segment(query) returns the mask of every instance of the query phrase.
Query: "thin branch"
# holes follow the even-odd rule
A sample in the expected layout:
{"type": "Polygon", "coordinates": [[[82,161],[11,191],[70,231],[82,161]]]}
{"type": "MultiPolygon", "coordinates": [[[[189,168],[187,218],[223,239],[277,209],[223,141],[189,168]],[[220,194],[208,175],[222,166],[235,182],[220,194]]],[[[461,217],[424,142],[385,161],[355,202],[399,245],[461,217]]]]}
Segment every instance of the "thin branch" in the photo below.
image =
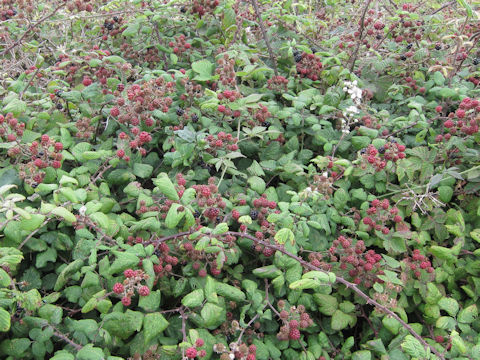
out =
{"type": "Polygon", "coordinates": [[[180,233],[179,233],[163,237],[157,240],[151,242],[154,243],[155,243],[155,250],[157,249],[160,244],[169,240],[174,239],[192,234],[194,232],[192,231],[188,231],[180,233]]]}
{"type": "Polygon", "coordinates": [[[278,76],[278,72],[277,67],[276,60],[265,29],[261,15],[257,0],[251,0],[252,5],[254,8],[262,34],[264,40],[266,44],[268,52],[269,52],[270,60],[272,61],[274,70],[275,76],[278,76]]]}
{"type": "Polygon", "coordinates": [[[53,335],[54,335],[59,338],[66,342],[70,345],[76,350],[78,351],[82,349],[83,347],[84,346],[79,345],[69,338],[64,334],[57,330],[54,326],[50,325],[49,326],[54,330],[53,335]]]}
{"type": "Polygon", "coordinates": [[[448,7],[456,3],[457,1],[458,0],[454,0],[452,1],[451,1],[445,4],[438,9],[431,13],[430,15],[434,15],[441,11],[447,7],[448,7]]]}
{"type": "MultiPolygon", "coordinates": [[[[404,321],[394,312],[385,306],[379,303],[370,297],[364,292],[358,288],[356,284],[350,282],[342,277],[337,275],[336,278],[336,282],[342,284],[347,288],[352,290],[359,296],[365,300],[367,304],[373,305],[373,306],[395,319],[413,336],[426,348],[430,348],[430,350],[442,360],[446,358],[433,346],[427,343],[409,324],[404,321]]],[[[257,238],[246,233],[229,231],[226,234],[249,239],[257,243],[280,252],[299,262],[303,267],[315,271],[327,272],[326,271],[309,263],[302,258],[289,252],[280,246],[271,244],[266,241],[257,239],[257,238]]]]}
{"type": "Polygon", "coordinates": [[[28,28],[22,36],[15,42],[7,48],[2,52],[0,53],[0,57],[2,57],[19,45],[25,38],[30,32],[32,30],[37,26],[49,18],[56,14],[59,10],[67,5],[64,1],[63,3],[62,3],[58,6],[50,13],[46,15],[33,24],[28,27],[28,28]]]}
{"type": "Polygon", "coordinates": [[[368,8],[372,0],[366,0],[366,2],[364,10],[361,17],[360,24],[359,38],[358,39],[356,48],[353,55],[352,56],[352,62],[350,66],[350,72],[352,72],[354,68],[358,53],[360,46],[361,46],[363,33],[365,26],[365,19],[368,8]]]}

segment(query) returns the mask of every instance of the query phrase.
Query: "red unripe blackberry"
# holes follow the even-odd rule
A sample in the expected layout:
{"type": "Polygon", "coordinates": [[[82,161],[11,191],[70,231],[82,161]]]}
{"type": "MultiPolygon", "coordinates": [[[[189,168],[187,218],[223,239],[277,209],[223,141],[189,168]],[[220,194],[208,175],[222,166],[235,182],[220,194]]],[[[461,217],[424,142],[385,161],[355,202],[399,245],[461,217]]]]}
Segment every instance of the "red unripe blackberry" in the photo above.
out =
{"type": "Polygon", "coordinates": [[[92,79],[90,79],[90,78],[86,76],[85,78],[84,76],[82,83],[84,86],[88,86],[92,84],[92,79]]]}
{"type": "Polygon", "coordinates": [[[443,343],[444,341],[444,337],[440,335],[436,335],[438,336],[435,336],[435,341],[438,343],[443,343]]]}
{"type": "Polygon", "coordinates": [[[226,109],[227,108],[223,105],[219,105],[217,109],[220,113],[224,113],[226,109]]]}
{"type": "Polygon", "coordinates": [[[202,347],[204,344],[204,340],[202,338],[198,338],[195,343],[195,346],[198,347],[202,347]]]}
{"type": "Polygon", "coordinates": [[[131,278],[135,276],[135,271],[131,269],[126,269],[124,272],[124,276],[127,278],[131,278]]]}
{"type": "Polygon", "coordinates": [[[36,160],[35,158],[34,164],[36,167],[41,168],[43,167],[43,161],[41,159],[37,158],[36,160]]]}
{"type": "Polygon", "coordinates": [[[120,109],[119,111],[118,107],[114,107],[110,110],[110,114],[115,117],[117,117],[120,113],[120,109]]]}
{"type": "Polygon", "coordinates": [[[122,298],[121,301],[124,306],[128,306],[131,305],[131,299],[130,297],[126,297],[126,296],[122,298]]]}
{"type": "Polygon", "coordinates": [[[207,273],[205,269],[200,269],[198,273],[198,274],[200,277],[204,277],[208,274],[207,273]]]}
{"type": "Polygon", "coordinates": [[[300,333],[299,329],[295,328],[291,328],[289,332],[289,339],[294,340],[299,340],[300,338],[300,333]]]}
{"type": "Polygon", "coordinates": [[[142,286],[138,291],[139,295],[142,296],[148,296],[150,293],[150,288],[149,290],[148,286],[142,286]]]}
{"type": "Polygon", "coordinates": [[[371,225],[373,222],[371,218],[370,217],[366,217],[363,219],[363,223],[366,225],[371,225]]]}
{"type": "Polygon", "coordinates": [[[61,166],[61,162],[57,160],[56,160],[52,162],[52,167],[56,169],[59,169],[61,166]]]}
{"type": "Polygon", "coordinates": [[[293,327],[294,329],[299,327],[297,326],[299,325],[297,320],[292,320],[289,322],[289,326],[292,330],[293,327]]]}
{"type": "Polygon", "coordinates": [[[465,110],[461,109],[458,109],[456,112],[456,116],[459,118],[464,118],[465,116],[465,110]]]}
{"type": "Polygon", "coordinates": [[[113,289],[114,293],[119,294],[120,294],[124,291],[124,287],[123,284],[119,283],[115,283],[113,287],[113,289]]]}
{"type": "Polygon", "coordinates": [[[438,113],[442,112],[442,106],[438,105],[437,107],[436,105],[435,111],[438,113]]]}
{"type": "Polygon", "coordinates": [[[454,125],[453,121],[449,119],[448,120],[444,122],[444,127],[448,128],[452,128],[454,125]]]}

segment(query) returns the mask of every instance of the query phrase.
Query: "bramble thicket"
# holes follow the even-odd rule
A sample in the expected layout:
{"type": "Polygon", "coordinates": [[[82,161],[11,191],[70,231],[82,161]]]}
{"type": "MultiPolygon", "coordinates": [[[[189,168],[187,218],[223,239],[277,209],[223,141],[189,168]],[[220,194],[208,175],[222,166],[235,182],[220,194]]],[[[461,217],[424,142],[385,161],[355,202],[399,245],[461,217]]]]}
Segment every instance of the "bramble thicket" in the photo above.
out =
{"type": "Polygon", "coordinates": [[[478,1],[391,1],[151,0],[0,0],[0,356],[5,359],[101,360],[130,359],[240,359],[335,360],[480,359],[480,321],[478,314],[480,287],[480,26],[478,1]]]}

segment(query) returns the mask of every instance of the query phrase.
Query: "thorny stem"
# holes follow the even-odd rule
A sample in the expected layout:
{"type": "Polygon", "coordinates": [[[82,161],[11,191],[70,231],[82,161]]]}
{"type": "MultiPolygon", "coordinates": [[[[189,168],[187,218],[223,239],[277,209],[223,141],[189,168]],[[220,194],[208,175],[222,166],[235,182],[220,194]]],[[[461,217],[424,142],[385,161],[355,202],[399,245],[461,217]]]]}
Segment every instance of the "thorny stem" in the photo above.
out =
{"type": "Polygon", "coordinates": [[[359,35],[356,48],[352,56],[352,62],[350,66],[350,72],[353,72],[358,53],[360,47],[362,42],[361,40],[363,35],[365,19],[368,8],[372,0],[366,0],[366,2],[363,13],[362,14],[360,22],[360,28],[359,35]]]}
{"type": "Polygon", "coordinates": [[[7,48],[2,52],[0,53],[0,57],[2,57],[19,45],[25,38],[30,32],[32,30],[46,20],[56,14],[59,10],[67,5],[64,1],[63,3],[62,3],[58,6],[50,13],[46,15],[33,24],[31,24],[22,36],[15,42],[7,48]]]}
{"type": "Polygon", "coordinates": [[[454,0],[452,1],[451,1],[445,4],[438,9],[431,13],[431,15],[435,15],[437,13],[441,11],[447,7],[448,7],[456,3],[458,1],[454,0]]]}
{"type": "Polygon", "coordinates": [[[271,60],[273,64],[273,69],[276,77],[277,75],[278,77],[278,72],[277,67],[276,60],[271,46],[264,26],[257,0],[251,0],[251,3],[254,8],[256,15],[260,28],[263,38],[266,44],[270,59],[271,60]]]}
{"type": "MultiPolygon", "coordinates": [[[[336,278],[336,282],[344,285],[348,289],[350,289],[367,302],[365,303],[372,305],[382,312],[387,314],[396,320],[414,337],[426,348],[428,348],[442,360],[446,358],[434,347],[426,342],[421,335],[418,334],[409,324],[404,321],[395,313],[383,305],[379,303],[370,297],[355,284],[350,282],[342,277],[337,275],[336,278]]],[[[260,240],[246,233],[229,231],[225,235],[233,235],[233,236],[246,238],[264,246],[278,251],[300,263],[304,268],[315,271],[327,272],[326,271],[309,263],[302,258],[286,250],[282,246],[274,245],[264,240],[260,240]]]]}
{"type": "MultiPolygon", "coordinates": [[[[429,183],[421,185],[420,185],[407,189],[401,189],[384,194],[378,197],[379,198],[383,198],[388,196],[393,195],[400,193],[403,193],[408,191],[421,189],[425,187],[429,186],[429,183]]],[[[478,165],[463,171],[458,174],[463,175],[469,172],[480,168],[480,165],[478,165]]],[[[439,181],[441,182],[447,179],[446,177],[439,181]]]]}
{"type": "Polygon", "coordinates": [[[54,330],[53,335],[54,335],[59,338],[66,342],[70,345],[76,350],[78,351],[82,349],[84,347],[80,345],[79,345],[62,333],[52,325],[47,325],[50,327],[54,330]]]}
{"type": "MultiPolygon", "coordinates": [[[[452,65],[456,64],[458,54],[460,50],[460,49],[463,44],[461,39],[457,38],[457,44],[454,55],[452,65]]],[[[460,68],[463,61],[461,61],[455,72],[451,72],[449,75],[449,79],[448,83],[449,87],[454,76],[460,68]]],[[[469,16],[467,15],[460,31],[459,30],[459,34],[463,34],[464,31],[467,24],[469,20],[469,16]]]]}

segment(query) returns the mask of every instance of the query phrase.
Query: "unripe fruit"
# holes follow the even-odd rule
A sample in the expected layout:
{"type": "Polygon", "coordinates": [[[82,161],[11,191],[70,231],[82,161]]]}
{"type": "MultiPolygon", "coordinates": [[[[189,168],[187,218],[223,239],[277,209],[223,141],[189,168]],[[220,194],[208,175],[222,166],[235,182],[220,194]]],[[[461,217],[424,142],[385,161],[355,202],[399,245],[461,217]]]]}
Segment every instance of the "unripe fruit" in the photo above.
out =
{"type": "Polygon", "coordinates": [[[202,347],[204,344],[204,340],[202,338],[198,338],[195,343],[195,346],[198,347],[202,347]]]}
{"type": "Polygon", "coordinates": [[[128,306],[131,305],[131,299],[130,297],[126,297],[126,296],[122,298],[121,301],[124,306],[128,306]]]}
{"type": "Polygon", "coordinates": [[[289,332],[289,339],[293,340],[297,340],[300,339],[300,333],[299,329],[295,328],[291,328],[289,332]]]}
{"type": "Polygon", "coordinates": [[[127,278],[131,278],[135,276],[135,271],[131,269],[126,269],[124,272],[124,276],[127,278]]]}
{"type": "Polygon", "coordinates": [[[113,289],[114,293],[119,294],[123,292],[124,291],[124,287],[123,284],[119,283],[115,283],[113,287],[113,289]]]}
{"type": "Polygon", "coordinates": [[[444,122],[444,127],[448,128],[452,128],[454,125],[453,121],[449,119],[448,120],[444,122]]]}
{"type": "Polygon", "coordinates": [[[150,293],[150,288],[149,290],[148,286],[142,286],[138,291],[139,295],[142,296],[148,296],[150,293]]]}
{"type": "Polygon", "coordinates": [[[192,359],[196,357],[197,355],[197,351],[194,347],[190,347],[186,349],[185,354],[187,358],[192,359]]]}

